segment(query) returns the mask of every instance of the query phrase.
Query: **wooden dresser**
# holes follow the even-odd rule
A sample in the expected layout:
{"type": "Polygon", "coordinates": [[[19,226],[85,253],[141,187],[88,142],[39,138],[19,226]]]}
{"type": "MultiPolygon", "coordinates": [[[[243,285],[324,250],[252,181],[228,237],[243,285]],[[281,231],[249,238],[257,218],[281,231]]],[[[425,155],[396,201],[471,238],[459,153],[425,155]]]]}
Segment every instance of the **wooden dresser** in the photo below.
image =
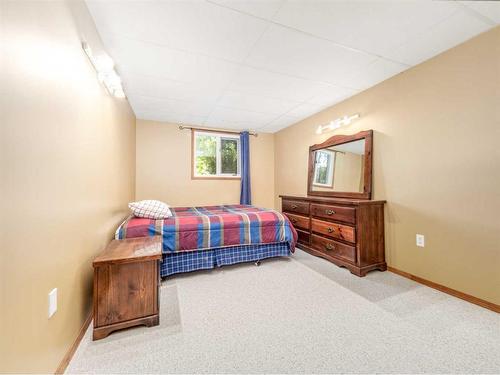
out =
{"type": "Polygon", "coordinates": [[[159,324],[159,297],[160,263],[162,255],[162,244],[160,235],[155,237],[144,237],[119,240],[113,240],[107,247],[93,262],[94,272],[94,297],[93,301],[94,317],[93,339],[97,340],[105,337],[113,331],[138,325],[154,326],[159,324]]]}
{"type": "Polygon", "coordinates": [[[340,266],[348,268],[350,272],[358,276],[365,276],[367,272],[375,269],[386,271],[384,236],[384,207],[385,201],[365,200],[337,198],[282,196],[282,211],[291,221],[298,233],[298,247],[305,250],[314,255],[322,257],[340,266]]]}

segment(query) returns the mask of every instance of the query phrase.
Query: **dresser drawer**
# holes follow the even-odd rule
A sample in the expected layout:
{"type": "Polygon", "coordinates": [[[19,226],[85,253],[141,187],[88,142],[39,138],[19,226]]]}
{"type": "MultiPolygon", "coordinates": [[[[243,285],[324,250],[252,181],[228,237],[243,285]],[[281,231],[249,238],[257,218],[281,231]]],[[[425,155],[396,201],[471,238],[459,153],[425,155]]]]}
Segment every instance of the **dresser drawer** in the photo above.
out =
{"type": "Polygon", "coordinates": [[[349,226],[336,223],[328,222],[316,219],[313,218],[311,223],[312,231],[329,237],[335,238],[354,243],[356,240],[355,232],[355,228],[349,226]]]}
{"type": "Polygon", "coordinates": [[[309,217],[291,214],[289,213],[285,213],[285,214],[289,219],[293,225],[296,229],[302,229],[308,231],[309,231],[310,227],[310,221],[309,217]]]}
{"type": "Polygon", "coordinates": [[[308,232],[297,229],[298,239],[298,243],[301,244],[309,245],[310,243],[310,232],[308,232]]]}
{"type": "Polygon", "coordinates": [[[355,223],[355,216],[356,218],[355,208],[339,206],[328,205],[316,204],[311,204],[311,214],[318,217],[341,221],[349,223],[355,223]]]}
{"type": "Polygon", "coordinates": [[[305,202],[289,200],[283,200],[282,203],[282,211],[285,211],[293,213],[298,213],[302,214],[309,215],[309,202],[305,202]]]}
{"type": "Polygon", "coordinates": [[[313,248],[325,254],[335,256],[347,260],[351,262],[356,262],[356,248],[339,242],[316,235],[312,235],[311,238],[313,248]]]}

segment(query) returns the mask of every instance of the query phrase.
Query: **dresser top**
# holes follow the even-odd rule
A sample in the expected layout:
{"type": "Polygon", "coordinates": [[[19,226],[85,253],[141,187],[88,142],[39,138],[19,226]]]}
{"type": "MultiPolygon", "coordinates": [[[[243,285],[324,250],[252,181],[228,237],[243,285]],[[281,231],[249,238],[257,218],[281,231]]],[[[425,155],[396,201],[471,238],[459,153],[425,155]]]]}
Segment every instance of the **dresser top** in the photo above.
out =
{"type": "Polygon", "coordinates": [[[160,236],[155,236],[153,237],[146,237],[132,238],[120,240],[112,240],[103,252],[94,259],[93,264],[94,267],[107,263],[127,263],[161,259],[162,255],[162,242],[160,236]]]}
{"type": "Polygon", "coordinates": [[[359,205],[377,205],[384,204],[387,202],[384,200],[364,200],[360,199],[338,198],[316,197],[308,196],[304,197],[304,196],[279,195],[280,198],[290,200],[296,200],[312,202],[320,203],[333,204],[359,205]]]}

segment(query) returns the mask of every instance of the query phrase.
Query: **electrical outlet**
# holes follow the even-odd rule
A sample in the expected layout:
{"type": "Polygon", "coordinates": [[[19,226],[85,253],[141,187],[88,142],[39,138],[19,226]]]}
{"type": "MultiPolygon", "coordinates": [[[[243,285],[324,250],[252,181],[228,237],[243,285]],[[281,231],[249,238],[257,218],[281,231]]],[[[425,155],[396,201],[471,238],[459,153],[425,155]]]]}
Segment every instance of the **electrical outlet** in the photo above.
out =
{"type": "Polygon", "coordinates": [[[57,310],[57,288],[53,288],[48,295],[48,318],[51,318],[57,310]]]}
{"type": "Polygon", "coordinates": [[[419,247],[425,247],[425,239],[424,235],[420,234],[416,234],[416,245],[419,247]]]}

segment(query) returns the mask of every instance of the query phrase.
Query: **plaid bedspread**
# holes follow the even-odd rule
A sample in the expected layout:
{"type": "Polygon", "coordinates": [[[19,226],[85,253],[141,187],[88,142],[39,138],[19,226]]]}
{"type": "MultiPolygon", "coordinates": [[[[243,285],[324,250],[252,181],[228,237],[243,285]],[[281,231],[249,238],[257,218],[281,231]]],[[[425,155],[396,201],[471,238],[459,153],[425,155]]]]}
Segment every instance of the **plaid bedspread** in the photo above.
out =
{"type": "Polygon", "coordinates": [[[297,234],[287,217],[274,210],[245,205],[225,205],[223,206],[186,207],[171,208],[173,216],[167,219],[160,220],[131,217],[124,221],[116,231],[115,238],[120,239],[160,235],[163,239],[163,253],[170,253],[226,247],[249,244],[266,244],[282,242],[288,242],[290,249],[293,253],[297,239],[297,234]]]}

